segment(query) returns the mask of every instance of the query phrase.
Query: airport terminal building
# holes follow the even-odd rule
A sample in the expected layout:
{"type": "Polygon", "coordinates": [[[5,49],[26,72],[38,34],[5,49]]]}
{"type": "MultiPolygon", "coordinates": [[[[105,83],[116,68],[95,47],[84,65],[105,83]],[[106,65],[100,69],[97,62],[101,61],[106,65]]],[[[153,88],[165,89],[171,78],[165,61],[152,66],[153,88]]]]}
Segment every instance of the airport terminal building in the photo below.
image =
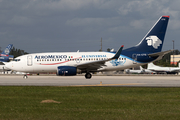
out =
{"type": "Polygon", "coordinates": [[[176,66],[180,60],[180,55],[171,55],[170,57],[170,61],[172,65],[174,63],[176,66]]]}

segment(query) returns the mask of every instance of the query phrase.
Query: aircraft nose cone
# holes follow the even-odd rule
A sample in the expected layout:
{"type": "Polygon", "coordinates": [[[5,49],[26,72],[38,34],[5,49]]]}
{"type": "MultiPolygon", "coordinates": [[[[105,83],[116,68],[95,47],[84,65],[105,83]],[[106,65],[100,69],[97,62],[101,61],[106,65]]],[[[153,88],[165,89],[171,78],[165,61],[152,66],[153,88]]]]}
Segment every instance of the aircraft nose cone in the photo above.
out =
{"type": "Polygon", "coordinates": [[[9,69],[13,69],[11,68],[13,67],[11,62],[6,64],[5,63],[5,67],[9,69]]]}

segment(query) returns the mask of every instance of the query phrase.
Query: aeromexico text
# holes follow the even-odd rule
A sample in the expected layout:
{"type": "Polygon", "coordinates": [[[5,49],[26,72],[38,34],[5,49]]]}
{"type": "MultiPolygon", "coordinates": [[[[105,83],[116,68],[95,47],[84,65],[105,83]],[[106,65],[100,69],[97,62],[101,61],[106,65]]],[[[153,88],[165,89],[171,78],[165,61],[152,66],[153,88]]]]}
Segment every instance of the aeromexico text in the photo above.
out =
{"type": "MultiPolygon", "coordinates": [[[[40,55],[42,56],[38,55],[40,56],[36,55],[35,58],[36,59],[61,59],[65,58],[63,59],[69,58],[73,58],[73,56],[61,55],[40,55]]],[[[80,57],[85,58],[95,58],[99,57],[100,58],[104,57],[105,59],[106,55],[83,55],[80,57]]]]}

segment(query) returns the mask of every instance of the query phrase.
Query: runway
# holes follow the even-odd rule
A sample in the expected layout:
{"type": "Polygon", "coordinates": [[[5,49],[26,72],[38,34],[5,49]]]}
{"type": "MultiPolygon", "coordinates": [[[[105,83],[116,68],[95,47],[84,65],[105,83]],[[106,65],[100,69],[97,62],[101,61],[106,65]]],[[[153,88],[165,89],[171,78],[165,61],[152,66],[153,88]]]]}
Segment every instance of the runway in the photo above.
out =
{"type": "Polygon", "coordinates": [[[27,80],[26,78],[25,80],[22,75],[0,75],[0,86],[119,86],[138,87],[180,87],[180,76],[178,75],[173,76],[163,75],[158,76],[156,75],[142,76],[138,75],[132,76],[94,76],[90,79],[85,79],[85,77],[83,76],[48,76],[50,75],[42,76],[28,76],[27,80]]]}

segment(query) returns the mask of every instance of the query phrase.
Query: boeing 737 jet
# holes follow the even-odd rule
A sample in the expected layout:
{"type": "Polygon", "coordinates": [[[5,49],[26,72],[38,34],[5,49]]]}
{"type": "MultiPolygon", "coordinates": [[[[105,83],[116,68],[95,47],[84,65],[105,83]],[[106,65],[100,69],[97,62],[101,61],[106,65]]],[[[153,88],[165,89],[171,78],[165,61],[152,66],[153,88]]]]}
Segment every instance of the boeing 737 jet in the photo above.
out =
{"type": "Polygon", "coordinates": [[[162,58],[168,51],[161,52],[164,41],[166,31],[169,19],[169,16],[161,16],[158,20],[145,36],[140,42],[140,43],[133,47],[123,50],[122,51],[123,45],[116,53],[114,52],[65,52],[37,53],[20,56],[16,58],[12,61],[6,64],[6,67],[15,71],[32,73],[47,72],[56,72],[58,76],[59,75],[63,75],[66,76],[75,75],[79,72],[82,73],[86,73],[85,78],[89,79],[92,77],[91,73],[103,71],[112,71],[123,70],[129,68],[146,64],[150,62],[158,60],[162,58]]]}

